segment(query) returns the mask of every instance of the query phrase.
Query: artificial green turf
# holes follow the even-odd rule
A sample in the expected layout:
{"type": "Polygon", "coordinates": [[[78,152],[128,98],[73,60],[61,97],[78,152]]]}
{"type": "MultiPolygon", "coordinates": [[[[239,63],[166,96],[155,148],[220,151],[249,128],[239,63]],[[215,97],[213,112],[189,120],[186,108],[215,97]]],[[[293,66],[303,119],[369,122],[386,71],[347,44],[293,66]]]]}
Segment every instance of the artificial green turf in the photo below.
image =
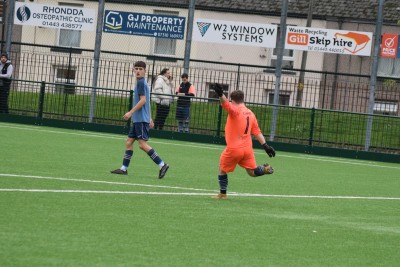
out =
{"type": "Polygon", "coordinates": [[[158,179],[158,167],[136,146],[128,176],[111,175],[109,171],[121,166],[125,136],[0,123],[1,152],[0,157],[0,189],[32,189],[105,191],[109,193],[69,192],[30,192],[0,191],[0,266],[398,266],[400,242],[400,164],[380,163],[278,152],[275,158],[269,160],[261,150],[255,150],[258,163],[269,162],[276,170],[274,175],[256,178],[248,177],[240,167],[229,176],[229,192],[247,193],[282,196],[232,196],[226,201],[217,201],[209,198],[218,188],[217,176],[218,160],[223,147],[150,138],[150,143],[171,167],[163,181],[158,179]],[[397,199],[348,199],[290,198],[295,195],[308,196],[341,196],[392,197],[397,199]],[[145,192],[199,193],[197,195],[150,195],[145,192]],[[142,194],[124,194],[120,192],[134,192],[142,194]]]}

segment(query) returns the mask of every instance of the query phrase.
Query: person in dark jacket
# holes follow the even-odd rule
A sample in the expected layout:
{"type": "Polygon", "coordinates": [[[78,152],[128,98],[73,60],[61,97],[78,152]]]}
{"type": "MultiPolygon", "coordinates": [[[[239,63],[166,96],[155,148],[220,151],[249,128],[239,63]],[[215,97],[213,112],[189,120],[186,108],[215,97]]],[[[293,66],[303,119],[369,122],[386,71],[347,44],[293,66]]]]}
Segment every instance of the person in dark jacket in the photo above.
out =
{"type": "Polygon", "coordinates": [[[178,96],[176,114],[176,118],[178,122],[178,131],[188,133],[189,131],[190,109],[191,101],[191,97],[195,96],[195,89],[193,85],[188,81],[188,74],[186,73],[181,74],[182,82],[179,86],[176,91],[176,95],[178,96]]]}
{"type": "Polygon", "coordinates": [[[9,113],[8,104],[8,100],[10,88],[13,69],[13,67],[6,53],[2,53],[0,59],[0,71],[1,69],[0,78],[0,113],[9,113]]]}

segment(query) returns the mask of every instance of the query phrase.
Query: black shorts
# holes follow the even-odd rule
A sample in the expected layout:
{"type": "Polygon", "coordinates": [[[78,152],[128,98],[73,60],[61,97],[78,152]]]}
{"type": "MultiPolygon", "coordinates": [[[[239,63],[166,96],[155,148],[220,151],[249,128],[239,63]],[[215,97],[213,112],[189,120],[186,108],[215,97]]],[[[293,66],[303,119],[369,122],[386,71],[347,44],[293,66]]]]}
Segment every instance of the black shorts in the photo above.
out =
{"type": "Polygon", "coordinates": [[[147,141],[149,138],[149,130],[150,128],[149,123],[143,122],[136,122],[138,123],[133,123],[133,124],[129,131],[128,136],[130,138],[137,139],[141,139],[147,141]]]}

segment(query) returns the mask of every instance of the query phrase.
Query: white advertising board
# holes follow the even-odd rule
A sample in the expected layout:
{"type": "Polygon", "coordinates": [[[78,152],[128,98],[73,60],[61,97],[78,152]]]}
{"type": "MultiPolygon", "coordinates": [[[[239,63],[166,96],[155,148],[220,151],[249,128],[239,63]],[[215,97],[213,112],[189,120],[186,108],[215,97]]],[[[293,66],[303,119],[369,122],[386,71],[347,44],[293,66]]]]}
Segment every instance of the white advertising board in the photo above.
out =
{"type": "Polygon", "coordinates": [[[366,56],[370,56],[372,39],[373,34],[370,32],[364,32],[344,30],[325,29],[289,26],[287,26],[285,49],[300,50],[320,52],[366,56]]]}
{"type": "Polygon", "coordinates": [[[65,6],[51,5],[37,4],[22,2],[16,2],[15,5],[14,24],[36,26],[52,28],[87,31],[94,31],[96,23],[96,10],[92,9],[75,7],[73,6],[65,6]]]}
{"type": "Polygon", "coordinates": [[[230,21],[203,19],[198,18],[194,21],[192,37],[194,41],[238,45],[248,46],[267,47],[272,48],[276,46],[277,30],[277,25],[253,23],[230,21]]]}

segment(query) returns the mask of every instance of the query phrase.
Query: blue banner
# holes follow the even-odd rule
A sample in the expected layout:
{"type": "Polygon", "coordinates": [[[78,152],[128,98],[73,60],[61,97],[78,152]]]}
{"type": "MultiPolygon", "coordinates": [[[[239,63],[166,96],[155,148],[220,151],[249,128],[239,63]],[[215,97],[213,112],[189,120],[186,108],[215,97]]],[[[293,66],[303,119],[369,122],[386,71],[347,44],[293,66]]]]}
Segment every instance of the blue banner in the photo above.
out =
{"type": "Polygon", "coordinates": [[[177,16],[154,14],[135,13],[106,10],[104,16],[103,31],[106,32],[120,34],[139,35],[159,38],[178,39],[184,39],[185,24],[186,18],[177,16]]]}
{"type": "Polygon", "coordinates": [[[397,50],[397,56],[395,57],[400,58],[400,35],[398,35],[398,43],[397,47],[398,45],[397,50]]]}

